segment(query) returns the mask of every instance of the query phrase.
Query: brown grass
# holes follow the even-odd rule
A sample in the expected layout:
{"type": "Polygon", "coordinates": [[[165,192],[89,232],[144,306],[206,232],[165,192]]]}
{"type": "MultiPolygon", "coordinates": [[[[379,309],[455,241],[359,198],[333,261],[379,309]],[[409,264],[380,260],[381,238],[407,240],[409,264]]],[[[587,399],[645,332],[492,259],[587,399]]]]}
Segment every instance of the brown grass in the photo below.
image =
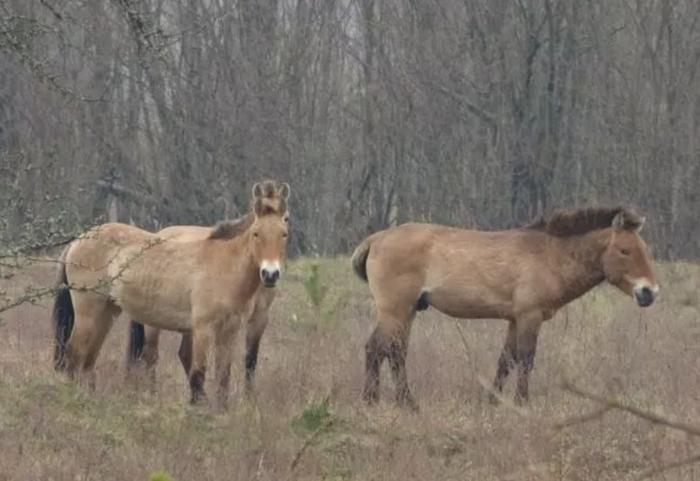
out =
{"type": "MultiPolygon", "coordinates": [[[[663,291],[658,303],[645,311],[611,287],[601,287],[561,312],[543,328],[531,389],[531,405],[522,413],[505,406],[494,407],[485,402],[479,379],[491,380],[505,328],[503,321],[462,321],[467,347],[463,345],[453,320],[431,310],[420,314],[412,335],[409,358],[409,379],[422,408],[417,416],[393,408],[390,375],[384,373],[381,405],[369,410],[360,401],[364,344],[373,326],[367,287],[351,276],[348,258],[293,261],[274,307],[273,318],[261,346],[256,400],[246,400],[242,395],[242,346],[238,344],[234,400],[227,414],[188,406],[186,381],[176,358],[177,336],[169,334],[164,337],[156,394],[133,388],[124,380],[125,318],[116,324],[98,361],[98,389],[94,393],[72,384],[51,370],[51,339],[48,305],[26,306],[4,313],[0,333],[0,480],[148,480],[152,473],[163,471],[175,480],[407,480],[546,480],[635,479],[652,468],[700,452],[699,442],[623,413],[611,412],[584,422],[557,429],[558,422],[594,411],[598,406],[567,394],[561,387],[562,377],[602,394],[614,395],[641,407],[691,422],[700,419],[698,360],[700,352],[700,268],[681,264],[660,266],[663,291]],[[316,308],[304,287],[312,262],[320,262],[319,281],[329,288],[316,308]]],[[[35,266],[4,283],[16,292],[28,284],[42,286],[54,279],[49,266],[35,266]]],[[[700,480],[700,466],[684,466],[657,475],[658,480],[700,480]]],[[[512,378],[506,397],[512,398],[512,378]]]]}

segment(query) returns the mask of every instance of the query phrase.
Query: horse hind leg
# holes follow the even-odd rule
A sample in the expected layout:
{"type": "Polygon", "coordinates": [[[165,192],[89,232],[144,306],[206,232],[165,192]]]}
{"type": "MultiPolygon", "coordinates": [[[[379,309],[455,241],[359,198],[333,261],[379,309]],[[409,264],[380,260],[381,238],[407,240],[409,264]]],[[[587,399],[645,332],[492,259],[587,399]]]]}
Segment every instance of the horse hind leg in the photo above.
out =
{"type": "Polygon", "coordinates": [[[388,344],[380,328],[376,327],[365,346],[366,360],[365,359],[366,374],[365,385],[363,391],[363,399],[370,404],[376,404],[379,400],[379,378],[381,365],[384,359],[388,354],[388,344]]]}
{"type": "MultiPolygon", "coordinates": [[[[408,408],[415,411],[418,411],[418,406],[410,391],[408,384],[406,365],[406,361],[408,344],[408,333],[405,335],[395,337],[390,344],[388,356],[396,389],[396,401],[399,406],[408,408]]],[[[410,325],[405,328],[409,329],[410,325]]]]}
{"type": "Polygon", "coordinates": [[[94,389],[95,383],[94,365],[104,340],[112,325],[114,317],[118,314],[118,309],[101,298],[94,298],[80,299],[80,296],[76,296],[76,304],[75,327],[68,344],[68,371],[70,376],[81,381],[86,380],[89,386],[94,389]]]}
{"type": "Polygon", "coordinates": [[[391,369],[396,389],[396,401],[399,406],[417,410],[417,405],[410,391],[407,378],[406,361],[408,344],[412,322],[415,315],[415,309],[411,308],[408,314],[401,316],[397,316],[389,312],[378,312],[378,325],[366,345],[366,379],[363,397],[369,404],[376,403],[379,399],[379,380],[381,364],[385,358],[389,359],[391,369]]]}
{"type": "Polygon", "coordinates": [[[510,320],[506,337],[502,351],[498,361],[497,372],[493,384],[493,392],[490,392],[489,399],[492,404],[498,403],[498,399],[497,394],[502,393],[505,381],[515,364],[516,346],[516,328],[514,322],[510,320]]]}

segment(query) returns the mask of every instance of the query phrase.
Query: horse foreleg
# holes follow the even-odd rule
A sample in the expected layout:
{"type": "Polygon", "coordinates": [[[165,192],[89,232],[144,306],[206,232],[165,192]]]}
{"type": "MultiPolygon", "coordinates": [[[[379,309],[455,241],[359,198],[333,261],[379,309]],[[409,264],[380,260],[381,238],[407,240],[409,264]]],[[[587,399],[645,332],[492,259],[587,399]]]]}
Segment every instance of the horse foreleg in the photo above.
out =
{"type": "Polygon", "coordinates": [[[247,392],[252,392],[254,387],[254,381],[259,349],[260,341],[268,323],[269,318],[267,308],[259,310],[256,309],[248,323],[246,333],[245,375],[246,387],[247,392]]]}
{"type": "Polygon", "coordinates": [[[238,318],[228,320],[227,324],[217,334],[215,346],[215,362],[217,389],[217,399],[219,408],[226,409],[228,405],[233,347],[236,335],[240,322],[238,318]]]}
{"type": "Polygon", "coordinates": [[[144,361],[146,370],[150,385],[151,391],[155,392],[156,388],[156,367],[155,367],[159,357],[159,338],[161,330],[160,329],[148,326],[144,326],[144,343],[142,351],[141,358],[144,361]]]}
{"type": "Polygon", "coordinates": [[[542,320],[541,315],[531,315],[518,318],[516,329],[516,338],[517,344],[516,351],[516,355],[518,366],[518,379],[515,400],[516,404],[521,405],[527,402],[529,397],[528,387],[529,379],[529,375],[533,368],[538,336],[542,320]]]}
{"type": "Polygon", "coordinates": [[[506,379],[514,365],[516,353],[516,331],[514,322],[510,320],[507,332],[506,337],[502,351],[498,361],[498,365],[496,374],[493,385],[493,391],[490,395],[490,401],[495,404],[499,401],[494,392],[501,393],[506,379]]]}
{"type": "Polygon", "coordinates": [[[189,374],[189,379],[191,394],[191,403],[196,403],[206,398],[204,387],[208,351],[212,343],[213,335],[211,326],[205,321],[195,322],[192,333],[192,365],[189,374]]]}
{"type": "Polygon", "coordinates": [[[193,343],[191,331],[187,331],[182,333],[181,342],[178,352],[178,356],[186,375],[189,375],[192,363],[192,343],[193,343]]]}

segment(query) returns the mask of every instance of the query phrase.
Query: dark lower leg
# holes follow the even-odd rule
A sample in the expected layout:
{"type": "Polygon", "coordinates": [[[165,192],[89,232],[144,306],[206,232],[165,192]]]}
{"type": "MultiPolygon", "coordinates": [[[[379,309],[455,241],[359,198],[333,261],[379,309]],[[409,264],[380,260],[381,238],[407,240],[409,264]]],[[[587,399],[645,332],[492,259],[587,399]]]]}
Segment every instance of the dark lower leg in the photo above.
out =
{"type": "Polygon", "coordinates": [[[379,399],[379,377],[381,364],[386,354],[386,347],[383,335],[377,327],[366,344],[365,348],[366,352],[366,379],[363,394],[363,399],[370,404],[376,403],[379,399]]]}
{"type": "Polygon", "coordinates": [[[212,342],[213,336],[210,328],[208,326],[201,327],[192,331],[192,354],[191,367],[189,375],[191,394],[191,403],[196,403],[202,400],[206,397],[204,387],[207,364],[207,355],[212,342]]]}
{"type": "Polygon", "coordinates": [[[191,398],[190,402],[193,404],[197,403],[202,400],[206,397],[204,389],[205,373],[205,369],[206,368],[202,367],[197,369],[193,369],[189,376],[191,392],[191,398]]]}
{"type": "Polygon", "coordinates": [[[502,392],[505,381],[511,370],[513,369],[515,361],[516,335],[515,324],[510,322],[501,354],[499,358],[497,370],[493,385],[494,391],[502,392]]]}
{"type": "Polygon", "coordinates": [[[257,362],[260,339],[259,337],[253,339],[249,339],[247,342],[245,360],[245,373],[246,389],[252,392],[257,362]]]}
{"type": "Polygon", "coordinates": [[[186,375],[189,375],[191,367],[192,361],[192,335],[190,332],[182,333],[181,343],[178,352],[178,356],[180,360],[186,375]]]}
{"type": "Polygon", "coordinates": [[[493,386],[495,391],[502,392],[505,381],[511,370],[514,366],[514,361],[513,356],[510,350],[504,349],[498,361],[498,366],[496,375],[493,386]]]}
{"type": "Polygon", "coordinates": [[[518,368],[518,378],[515,401],[520,405],[526,403],[529,398],[529,375],[534,366],[534,360],[536,351],[537,337],[537,332],[528,332],[523,334],[522,339],[518,338],[518,352],[517,356],[518,368]]]}
{"type": "Polygon", "coordinates": [[[217,366],[217,370],[221,371],[217,375],[219,380],[217,394],[217,398],[220,408],[224,409],[228,406],[229,396],[230,381],[231,369],[231,363],[229,362],[221,366],[217,366]]]}
{"type": "Polygon", "coordinates": [[[516,395],[516,404],[523,404],[527,402],[529,398],[529,375],[534,365],[534,349],[532,352],[525,355],[519,363],[519,372],[516,395]]]}
{"type": "Polygon", "coordinates": [[[145,337],[145,330],[144,325],[136,321],[132,320],[130,324],[129,333],[129,339],[127,361],[127,367],[131,367],[141,360],[143,352],[145,337]]]}
{"type": "Polygon", "coordinates": [[[418,406],[410,392],[407,376],[406,365],[407,346],[405,341],[401,340],[394,340],[391,344],[388,356],[393,376],[396,386],[396,400],[399,405],[403,407],[408,407],[417,411],[418,406]]]}

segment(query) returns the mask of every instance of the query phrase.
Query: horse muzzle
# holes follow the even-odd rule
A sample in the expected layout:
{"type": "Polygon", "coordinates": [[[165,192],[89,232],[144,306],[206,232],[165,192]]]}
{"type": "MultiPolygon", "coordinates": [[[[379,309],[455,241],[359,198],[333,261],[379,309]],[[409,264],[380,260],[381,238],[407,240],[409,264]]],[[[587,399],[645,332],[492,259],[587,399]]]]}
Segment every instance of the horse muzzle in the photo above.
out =
{"type": "Polygon", "coordinates": [[[265,266],[260,269],[260,277],[262,282],[264,286],[270,288],[275,287],[277,282],[280,277],[280,269],[276,267],[270,266],[265,266]]]}
{"type": "Polygon", "coordinates": [[[637,303],[641,307],[647,307],[651,305],[654,301],[658,292],[658,287],[654,289],[648,286],[642,286],[634,289],[634,297],[637,303]]]}

